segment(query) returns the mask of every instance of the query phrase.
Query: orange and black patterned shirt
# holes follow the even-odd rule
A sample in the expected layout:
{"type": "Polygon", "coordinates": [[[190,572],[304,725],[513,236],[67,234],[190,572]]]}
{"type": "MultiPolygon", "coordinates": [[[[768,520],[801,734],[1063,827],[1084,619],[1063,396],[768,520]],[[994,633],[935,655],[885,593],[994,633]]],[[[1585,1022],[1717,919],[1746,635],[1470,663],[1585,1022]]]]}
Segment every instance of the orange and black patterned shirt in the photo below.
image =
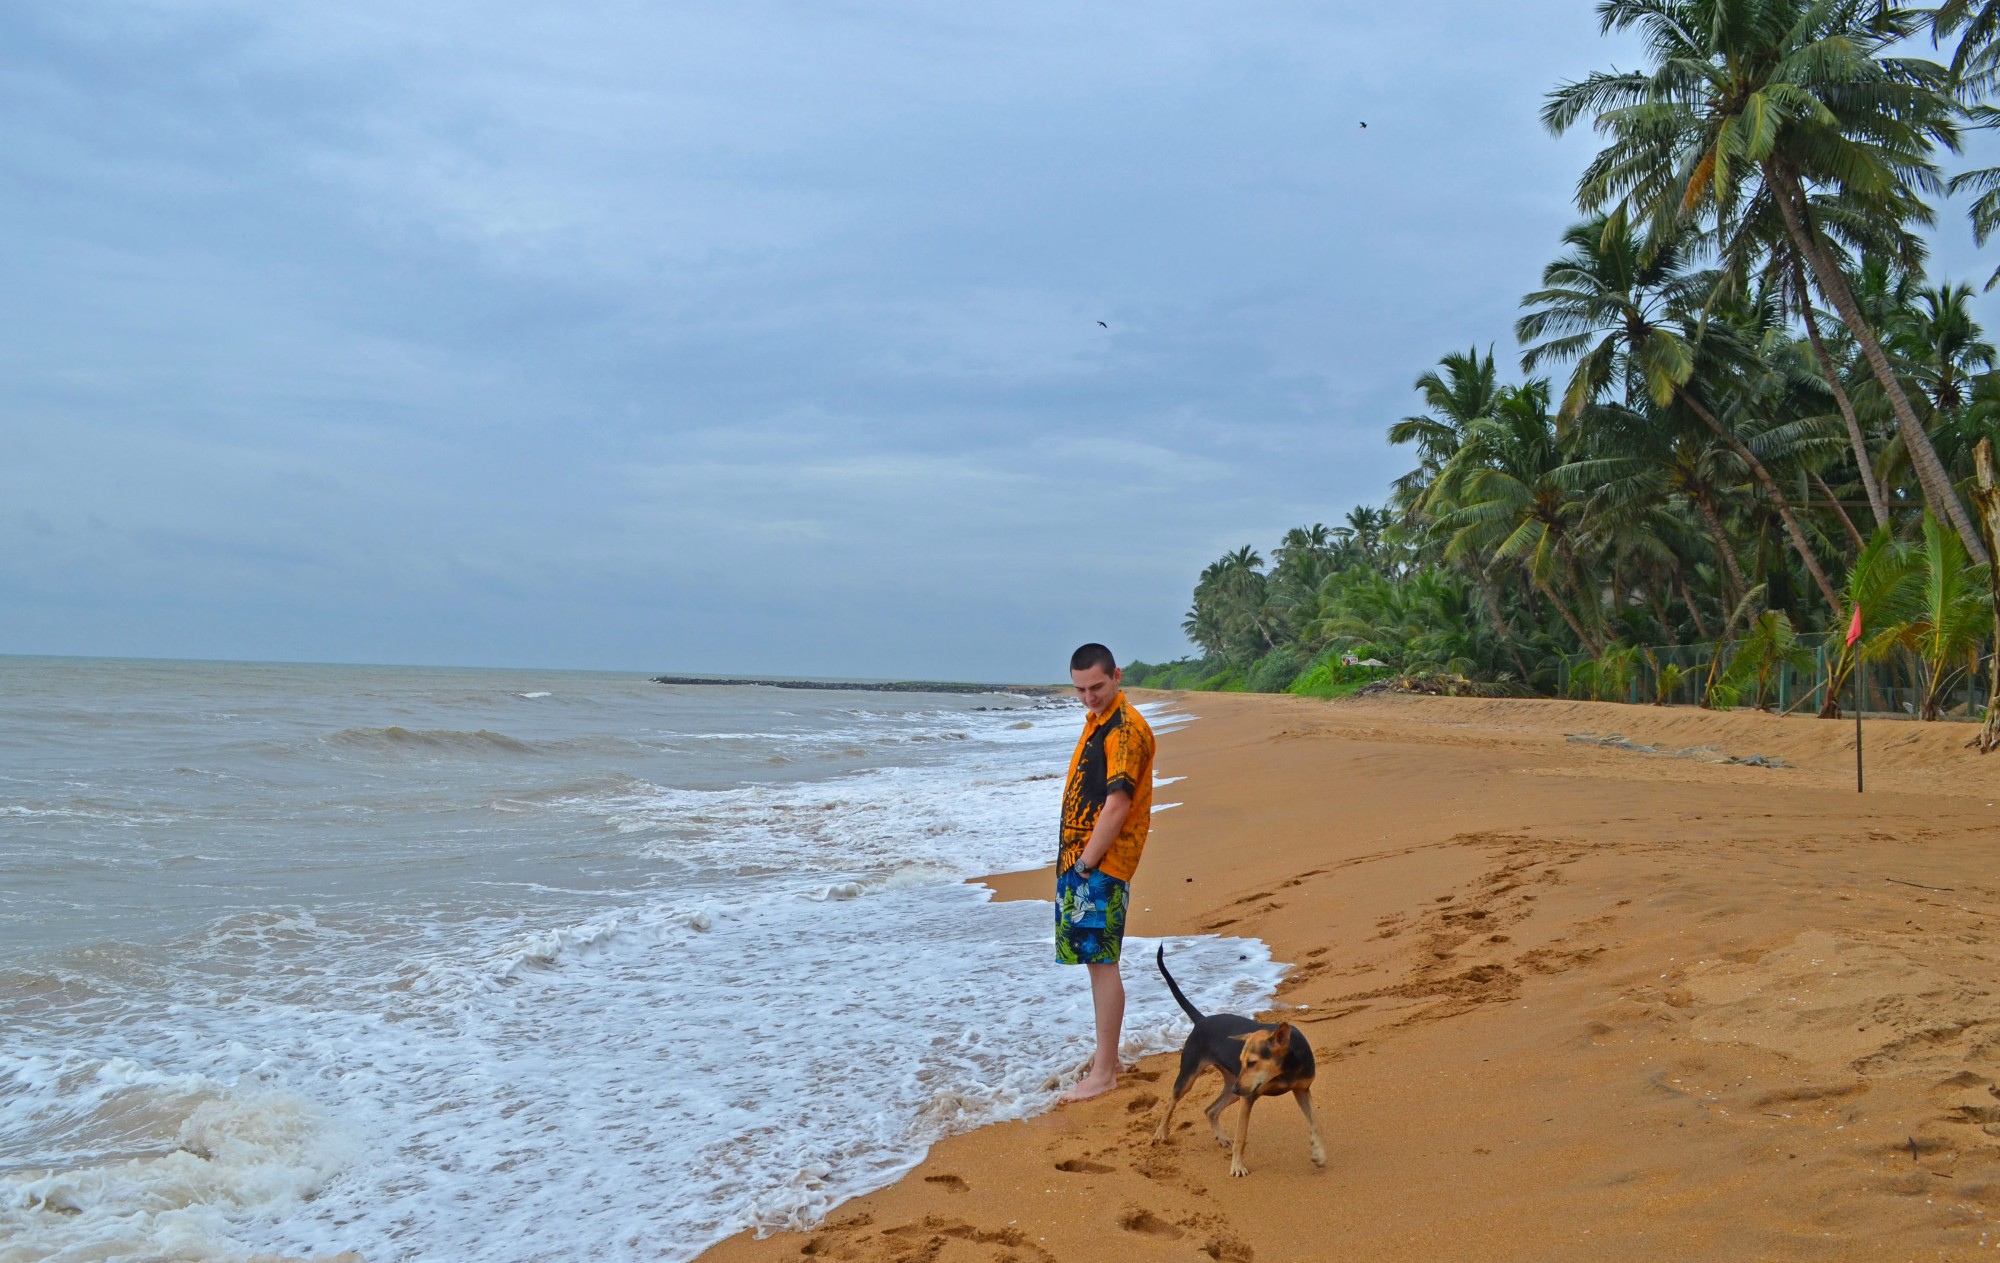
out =
{"type": "Polygon", "coordinates": [[[1148,724],[1121,691],[1102,716],[1086,712],[1086,723],[1071,761],[1063,802],[1058,869],[1064,872],[1076,863],[1087,844],[1107,796],[1114,791],[1129,793],[1132,807],[1116,840],[1096,867],[1108,875],[1129,882],[1137,870],[1149,830],[1155,738],[1148,724]]]}

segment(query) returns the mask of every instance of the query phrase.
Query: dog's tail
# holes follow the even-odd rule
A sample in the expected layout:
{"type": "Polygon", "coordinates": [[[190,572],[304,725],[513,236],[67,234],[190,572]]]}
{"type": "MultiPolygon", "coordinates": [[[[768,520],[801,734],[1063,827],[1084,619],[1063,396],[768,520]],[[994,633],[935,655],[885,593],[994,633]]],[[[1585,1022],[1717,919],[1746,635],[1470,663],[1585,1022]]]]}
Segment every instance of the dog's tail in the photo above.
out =
{"type": "Polygon", "coordinates": [[[1204,1020],[1204,1015],[1191,1004],[1167,970],[1164,960],[1164,946],[1160,945],[1156,954],[1156,964],[1178,1004],[1191,1020],[1198,1023],[1204,1020]]]}

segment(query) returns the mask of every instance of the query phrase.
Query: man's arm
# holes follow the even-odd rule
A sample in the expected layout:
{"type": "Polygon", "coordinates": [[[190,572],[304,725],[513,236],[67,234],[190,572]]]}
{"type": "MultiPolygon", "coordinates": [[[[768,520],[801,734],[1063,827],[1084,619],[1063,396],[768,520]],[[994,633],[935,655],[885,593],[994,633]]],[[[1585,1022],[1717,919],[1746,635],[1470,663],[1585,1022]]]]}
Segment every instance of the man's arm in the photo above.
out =
{"type": "Polygon", "coordinates": [[[1122,790],[1109,792],[1098,815],[1091,834],[1078,861],[1078,867],[1085,869],[1094,869],[1107,853],[1118,837],[1132,807],[1132,795],[1122,790]]]}

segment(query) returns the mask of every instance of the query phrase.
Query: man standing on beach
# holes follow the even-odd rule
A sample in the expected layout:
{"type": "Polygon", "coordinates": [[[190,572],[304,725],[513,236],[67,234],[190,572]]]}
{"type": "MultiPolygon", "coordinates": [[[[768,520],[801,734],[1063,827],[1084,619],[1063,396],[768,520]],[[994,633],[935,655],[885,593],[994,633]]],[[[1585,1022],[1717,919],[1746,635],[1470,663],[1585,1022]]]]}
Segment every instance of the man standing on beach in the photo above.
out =
{"type": "Polygon", "coordinates": [[[1119,964],[1131,880],[1136,872],[1148,833],[1155,741],[1148,724],[1121,692],[1122,675],[1109,648],[1092,642],[1077,649],[1071,658],[1071,679],[1088,714],[1070,765],[1062,807],[1056,896],[1056,954],[1059,962],[1088,966],[1095,1014],[1096,1052],[1087,1075],[1062,1095],[1064,1102],[1080,1101],[1106,1093],[1116,1085],[1125,998],[1119,964]]]}

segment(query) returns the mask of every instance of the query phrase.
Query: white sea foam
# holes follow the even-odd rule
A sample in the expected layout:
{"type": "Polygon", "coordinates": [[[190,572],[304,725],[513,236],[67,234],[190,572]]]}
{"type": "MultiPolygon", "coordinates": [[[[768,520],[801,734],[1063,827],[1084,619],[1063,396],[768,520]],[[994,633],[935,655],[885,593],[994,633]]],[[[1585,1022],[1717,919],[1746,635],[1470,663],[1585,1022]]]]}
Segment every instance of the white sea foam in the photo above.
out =
{"type": "MultiPolygon", "coordinates": [[[[47,1169],[19,1168],[0,1174],[0,1263],[169,1256],[189,1260],[241,1257],[255,1248],[237,1233],[295,1214],[362,1151],[354,1139],[329,1123],[320,1106],[293,1093],[260,1088],[226,1088],[195,1075],[157,1073],[122,1058],[99,1066],[96,1123],[114,1128],[131,1144],[133,1117],[146,1118],[149,1130],[166,1132],[145,1152],[47,1169]]],[[[32,1072],[9,1085],[36,1094],[32,1072]]]]}
{"type": "Polygon", "coordinates": [[[1016,757],[950,767],[886,767],[831,781],[713,791],[670,789],[600,798],[575,804],[579,809],[604,815],[620,830],[654,835],[651,849],[663,858],[691,859],[725,871],[745,866],[805,873],[861,867],[888,870],[917,862],[968,875],[1045,862],[1054,850],[1054,826],[1062,790],[1060,781],[1023,767],[1016,757]]]}
{"type": "MultiPolygon", "coordinates": [[[[272,1092],[229,1118],[280,1117],[264,1130],[221,1127],[235,1147],[218,1151],[197,1103],[173,1153],[9,1177],[7,1230],[36,1258],[110,1243],[100,1257],[248,1249],[327,1253],[354,1248],[370,1259],[685,1259],[732,1230],[809,1226],[840,1201],[901,1175],[942,1134],[1046,1108],[1062,1075],[1089,1055],[1089,993],[1077,972],[1052,962],[1046,903],[986,903],[980,889],[955,883],[885,892],[841,905],[796,898],[620,927],[594,923],[541,941],[495,989],[378,1014],[357,995],[323,997],[311,1013],[277,1003],[236,1004],[146,1043],[158,1066],[206,1065],[207,1078],[121,1068],[112,1079],[156,1078],[162,1098],[201,1102],[210,1082],[268,1080],[272,1092]],[[303,1101],[317,1101],[339,1126],[324,1125],[303,1101]],[[344,1147],[343,1135],[366,1135],[366,1146],[344,1147]]],[[[1251,1010],[1265,1003],[1279,972],[1258,944],[1202,938],[1173,943],[1178,977],[1208,1006],[1251,1010]]],[[[1164,987],[1133,969],[1125,1051],[1129,1057],[1173,1048],[1186,1026],[1164,987]]],[[[50,1091],[47,1074],[22,1078],[24,1095],[50,1091]]],[[[1151,943],[1130,940],[1134,963],[1150,957],[1151,943]]]]}
{"type": "MultiPolygon", "coordinates": [[[[673,880],[654,890],[510,882],[524,902],[499,911],[442,902],[232,913],[150,963],[145,983],[118,994],[62,981],[19,983],[29,1017],[0,1060],[0,1229],[0,1263],[47,1259],[236,1258],[259,1251],[324,1255],[354,1249],[374,1263],[408,1259],[687,1259],[734,1230],[808,1226],[842,1200],[904,1173],[940,1135],[1044,1109],[1092,1044],[1089,992],[1079,972],[1053,963],[1048,903],[997,903],[963,876],[1045,863],[1053,848],[1058,769],[1075,734],[1075,710],[1015,710],[984,717],[942,712],[927,723],[964,741],[906,742],[922,759],[824,779],[701,791],[622,777],[572,778],[574,791],[496,796],[483,780],[469,802],[520,808],[482,818],[610,835],[673,880]]],[[[1281,970],[1254,940],[1175,940],[1175,973],[1201,1005],[1242,1010],[1265,1004],[1281,970]]],[[[1175,1047],[1186,1022],[1150,968],[1151,944],[1130,939],[1128,1056],[1175,1047]]],[[[387,729],[353,726],[369,740],[404,743],[387,729]]]]}

